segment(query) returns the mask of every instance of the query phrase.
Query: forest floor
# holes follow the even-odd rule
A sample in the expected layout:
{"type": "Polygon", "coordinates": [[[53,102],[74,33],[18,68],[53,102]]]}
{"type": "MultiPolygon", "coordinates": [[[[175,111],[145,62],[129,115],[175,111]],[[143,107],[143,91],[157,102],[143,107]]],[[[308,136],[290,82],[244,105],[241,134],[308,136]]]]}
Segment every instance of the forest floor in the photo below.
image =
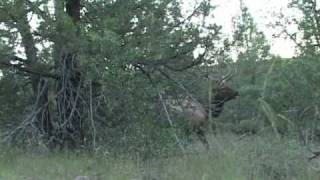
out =
{"type": "Polygon", "coordinates": [[[312,155],[307,147],[299,144],[296,140],[284,138],[277,139],[270,135],[260,136],[247,136],[240,138],[234,135],[228,134],[214,136],[210,138],[211,150],[205,152],[199,144],[197,143],[188,148],[187,153],[168,157],[162,157],[146,160],[133,160],[129,158],[113,158],[103,154],[99,155],[78,154],[72,153],[47,154],[39,152],[19,152],[15,150],[3,150],[0,154],[0,180],[73,180],[77,176],[88,176],[92,180],[201,180],[308,180],[319,180],[320,174],[320,160],[316,159],[309,161],[308,158],[312,155]]]}

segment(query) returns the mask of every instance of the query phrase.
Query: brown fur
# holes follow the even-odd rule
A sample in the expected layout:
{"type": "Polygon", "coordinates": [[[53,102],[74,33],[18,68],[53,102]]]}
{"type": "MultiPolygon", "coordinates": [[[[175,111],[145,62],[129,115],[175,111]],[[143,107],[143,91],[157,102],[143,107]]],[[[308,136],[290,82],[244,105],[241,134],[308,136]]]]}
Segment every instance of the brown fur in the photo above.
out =
{"type": "MultiPolygon", "coordinates": [[[[182,100],[174,100],[168,103],[170,107],[184,114],[188,120],[192,128],[192,130],[198,137],[206,149],[209,149],[209,144],[206,138],[205,134],[205,130],[209,124],[208,114],[209,110],[204,108],[204,106],[194,98],[188,97],[182,100]]],[[[218,88],[213,90],[214,94],[212,101],[211,107],[212,117],[218,117],[222,113],[224,104],[229,101],[236,98],[239,94],[238,92],[227,86],[223,84],[218,88]]]]}

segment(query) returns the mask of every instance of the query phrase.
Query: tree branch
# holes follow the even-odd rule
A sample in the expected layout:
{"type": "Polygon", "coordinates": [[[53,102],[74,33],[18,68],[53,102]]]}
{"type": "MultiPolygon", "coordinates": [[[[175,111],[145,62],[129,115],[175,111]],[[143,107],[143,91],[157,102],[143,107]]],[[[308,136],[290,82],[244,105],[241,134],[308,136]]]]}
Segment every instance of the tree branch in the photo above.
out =
{"type": "Polygon", "coordinates": [[[198,65],[202,63],[204,60],[204,58],[208,51],[208,47],[206,47],[205,50],[196,60],[189,64],[183,67],[175,67],[171,66],[168,64],[164,64],[163,66],[170,70],[175,71],[183,71],[198,65]]]}
{"type": "MultiPolygon", "coordinates": [[[[26,60],[23,59],[16,56],[14,56],[8,60],[4,61],[5,60],[0,60],[0,68],[12,68],[19,71],[27,73],[33,75],[35,75],[43,77],[51,78],[55,79],[59,79],[59,76],[54,74],[49,73],[44,71],[43,70],[46,69],[50,69],[48,68],[42,68],[41,67],[42,71],[37,70],[40,69],[35,67],[36,66],[26,66],[20,62],[24,62],[24,64],[26,60]],[[11,63],[11,61],[18,61],[21,63],[15,64],[11,63]]],[[[47,66],[42,64],[41,64],[41,66],[47,66]]],[[[39,63],[36,64],[39,66],[39,63]]]]}

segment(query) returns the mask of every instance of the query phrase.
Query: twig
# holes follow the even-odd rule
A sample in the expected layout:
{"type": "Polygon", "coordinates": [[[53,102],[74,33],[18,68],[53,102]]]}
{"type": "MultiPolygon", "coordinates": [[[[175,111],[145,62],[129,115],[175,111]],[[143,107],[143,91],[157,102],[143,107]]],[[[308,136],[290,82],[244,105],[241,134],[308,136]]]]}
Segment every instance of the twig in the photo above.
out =
{"type": "MultiPolygon", "coordinates": [[[[172,128],[174,126],[173,123],[173,122],[171,118],[166,105],[164,101],[161,93],[159,91],[158,95],[161,102],[164,110],[166,114],[167,120],[169,123],[172,128]]],[[[175,132],[172,132],[180,148],[183,153],[184,154],[185,154],[185,150],[183,146],[182,145],[182,144],[177,135],[175,132]]]]}
{"type": "Polygon", "coordinates": [[[182,89],[193,101],[198,102],[200,102],[191,94],[193,93],[190,93],[184,85],[178,81],[174,79],[167,73],[160,69],[157,69],[161,74],[169,80],[173,82],[177,85],[178,85],[178,87],[182,89]]]}
{"type": "Polygon", "coordinates": [[[92,94],[92,80],[90,83],[90,118],[92,127],[93,143],[93,149],[96,150],[96,130],[95,123],[93,117],[93,109],[92,94]]]}
{"type": "MultiPolygon", "coordinates": [[[[170,127],[174,127],[174,125],[169,113],[166,105],[163,99],[162,93],[158,92],[158,96],[160,101],[161,102],[167,118],[168,123],[169,121],[170,127]]],[[[150,73],[147,72],[144,68],[140,66],[135,66],[146,76],[147,76],[148,79],[153,87],[155,87],[155,84],[150,74],[150,73]]],[[[177,135],[173,130],[172,132],[174,137],[179,147],[183,153],[184,154],[185,154],[185,150],[183,146],[182,145],[182,144],[177,135]]]]}

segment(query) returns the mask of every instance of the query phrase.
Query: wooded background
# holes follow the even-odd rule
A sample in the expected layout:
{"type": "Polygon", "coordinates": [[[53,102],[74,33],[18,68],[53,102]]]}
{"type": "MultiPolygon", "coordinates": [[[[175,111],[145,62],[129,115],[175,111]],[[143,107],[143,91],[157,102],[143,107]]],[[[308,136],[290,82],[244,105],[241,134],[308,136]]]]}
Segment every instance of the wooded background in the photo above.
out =
{"type": "Polygon", "coordinates": [[[320,134],[319,118],[320,78],[319,48],[320,44],[320,11],[316,0],[292,0],[288,7],[296,10],[302,14],[302,18],[289,17],[282,13],[277,14],[278,20],[270,24],[280,31],[274,35],[290,39],[296,43],[296,56],[291,58],[281,58],[270,53],[270,46],[263,32],[258,29],[254,18],[241,0],[241,15],[234,18],[234,30],[232,35],[225,36],[220,25],[209,19],[216,8],[210,0],[201,0],[188,15],[182,14],[182,6],[179,0],[54,0],[9,0],[0,2],[0,118],[1,142],[22,146],[34,146],[43,144],[50,149],[95,149],[105,147],[111,151],[140,152],[150,155],[173,148],[178,146],[172,133],[176,133],[182,142],[188,142],[189,137],[184,133],[184,118],[170,111],[175,126],[168,124],[158,93],[170,96],[182,97],[190,93],[201,102],[207,101],[209,84],[205,76],[209,74],[220,76],[232,71],[234,75],[228,84],[239,92],[240,96],[227,104],[221,116],[212,121],[213,133],[222,132],[235,133],[239,135],[271,132],[277,137],[288,136],[298,138],[302,142],[319,140],[320,134]],[[295,25],[298,31],[288,30],[289,25],[295,25]]]}

